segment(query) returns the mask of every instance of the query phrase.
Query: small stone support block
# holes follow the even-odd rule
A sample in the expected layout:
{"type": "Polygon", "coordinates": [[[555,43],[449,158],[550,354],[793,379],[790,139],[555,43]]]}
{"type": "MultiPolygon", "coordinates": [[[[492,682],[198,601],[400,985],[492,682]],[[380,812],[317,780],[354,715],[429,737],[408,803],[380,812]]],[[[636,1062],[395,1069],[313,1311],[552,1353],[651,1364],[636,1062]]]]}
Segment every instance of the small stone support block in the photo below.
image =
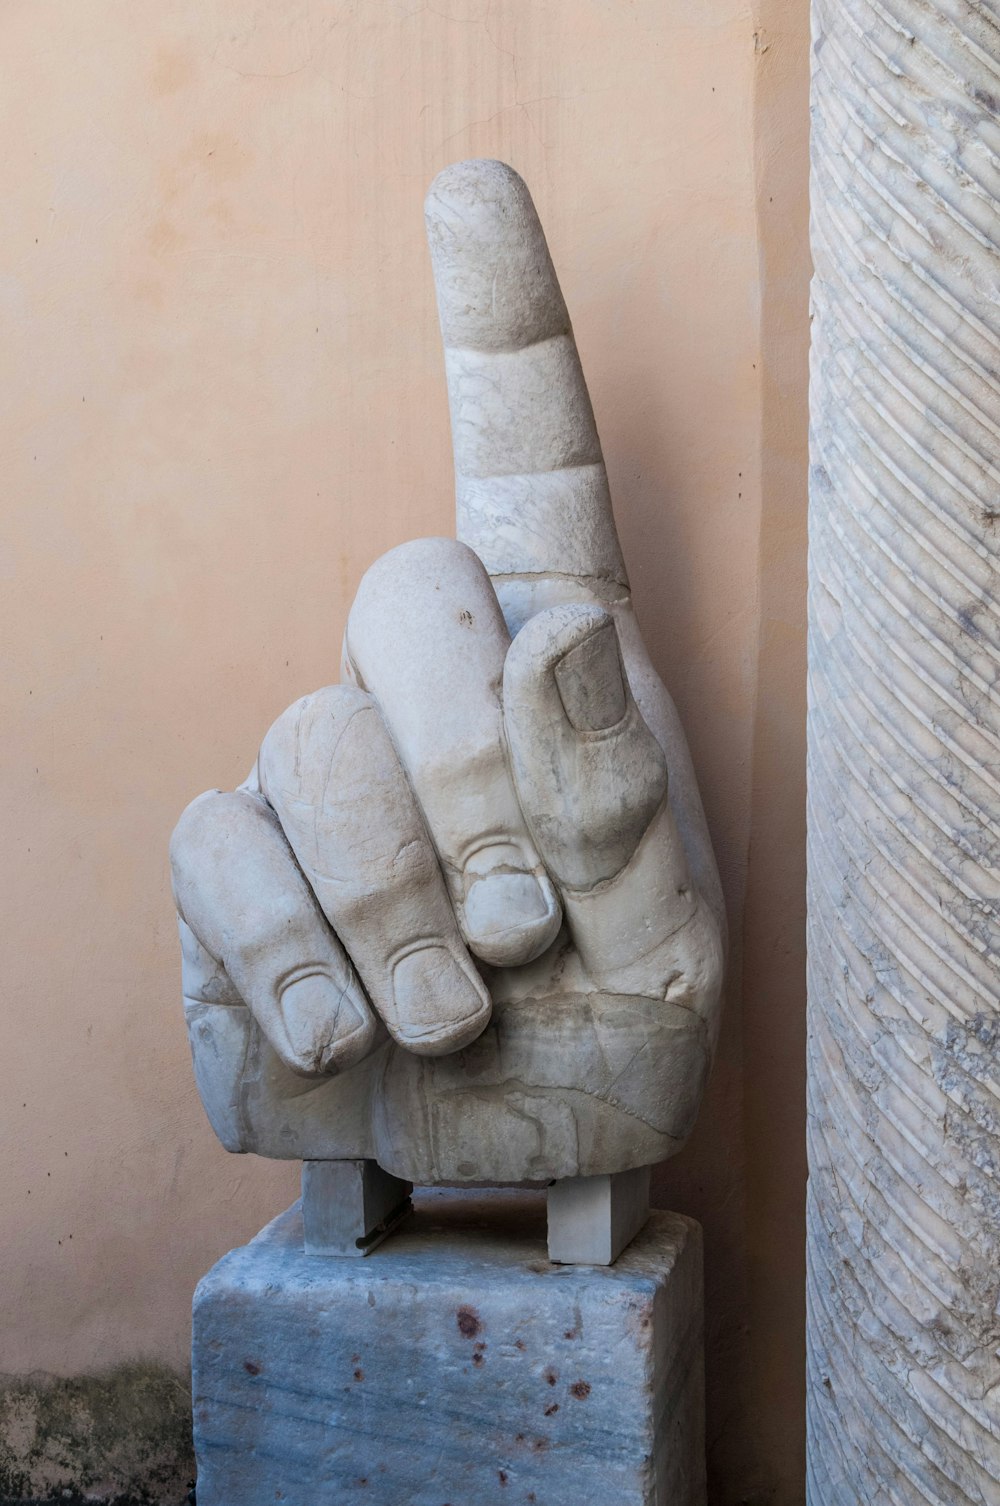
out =
{"type": "Polygon", "coordinates": [[[697,1223],[657,1211],[613,1267],[553,1265],[546,1259],[544,1194],[523,1192],[496,1194],[437,1192],[417,1194],[414,1215],[367,1260],[318,1260],[305,1254],[299,1204],[268,1226],[251,1244],[228,1254],[200,1283],[194,1305],[194,1408],[198,1506],[331,1506],[350,1501],[387,1506],[704,1506],[701,1234],[697,1223]]]}
{"type": "Polygon", "coordinates": [[[643,1228],[649,1216],[650,1167],[618,1173],[562,1179],[553,1183],[548,1190],[548,1252],[550,1261],[568,1264],[611,1265],[643,1228]]]}
{"type": "Polygon", "coordinates": [[[411,1210],[410,1196],[412,1185],[384,1171],[373,1159],[304,1161],[302,1172],[302,1212],[304,1247],[307,1254],[331,1256],[361,1256],[369,1254],[399,1223],[411,1210]]]}

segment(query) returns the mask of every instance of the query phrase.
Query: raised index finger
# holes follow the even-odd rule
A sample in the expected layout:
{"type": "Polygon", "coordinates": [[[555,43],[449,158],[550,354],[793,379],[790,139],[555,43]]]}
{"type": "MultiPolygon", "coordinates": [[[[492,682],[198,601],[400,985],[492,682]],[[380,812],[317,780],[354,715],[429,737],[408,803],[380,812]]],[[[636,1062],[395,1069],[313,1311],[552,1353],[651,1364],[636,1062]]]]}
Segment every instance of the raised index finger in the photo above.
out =
{"type": "Polygon", "coordinates": [[[426,200],[426,218],[446,360],[456,476],[458,536],[482,558],[507,609],[521,599],[523,616],[553,600],[546,587],[578,582],[586,594],[613,601],[627,593],[628,582],[615,529],[601,448],[569,318],[538,217],[524,181],[508,165],[492,160],[472,160],[449,166],[436,177],[426,200]]]}

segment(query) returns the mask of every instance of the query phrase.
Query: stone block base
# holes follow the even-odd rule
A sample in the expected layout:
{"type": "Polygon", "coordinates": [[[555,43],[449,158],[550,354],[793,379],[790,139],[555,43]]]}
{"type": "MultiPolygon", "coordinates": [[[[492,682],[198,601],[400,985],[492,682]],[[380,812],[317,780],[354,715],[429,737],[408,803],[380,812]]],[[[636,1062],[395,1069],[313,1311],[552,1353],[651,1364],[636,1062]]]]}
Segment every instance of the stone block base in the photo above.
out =
{"type": "Polygon", "coordinates": [[[334,1506],[347,1501],[369,1506],[704,1506],[701,1240],[698,1224],[674,1214],[656,1213],[613,1267],[551,1265],[546,1254],[544,1196],[531,1193],[419,1193],[411,1219],[364,1261],[305,1254],[299,1204],[277,1219],[247,1246],[226,1255],[200,1283],[194,1305],[194,1403],[198,1506],[334,1506]]]}

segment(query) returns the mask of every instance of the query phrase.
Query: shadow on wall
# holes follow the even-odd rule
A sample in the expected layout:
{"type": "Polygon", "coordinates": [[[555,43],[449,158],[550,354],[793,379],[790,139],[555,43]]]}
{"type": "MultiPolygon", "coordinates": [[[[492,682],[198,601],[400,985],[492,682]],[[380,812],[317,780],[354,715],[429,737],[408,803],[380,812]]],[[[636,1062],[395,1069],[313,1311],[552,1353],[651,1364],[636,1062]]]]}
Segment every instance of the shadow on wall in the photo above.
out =
{"type": "Polygon", "coordinates": [[[65,1378],[0,1378],[0,1506],[85,1506],[98,1500],[110,1506],[184,1506],[194,1480],[189,1378],[153,1364],[129,1364],[98,1376],[65,1378]]]}

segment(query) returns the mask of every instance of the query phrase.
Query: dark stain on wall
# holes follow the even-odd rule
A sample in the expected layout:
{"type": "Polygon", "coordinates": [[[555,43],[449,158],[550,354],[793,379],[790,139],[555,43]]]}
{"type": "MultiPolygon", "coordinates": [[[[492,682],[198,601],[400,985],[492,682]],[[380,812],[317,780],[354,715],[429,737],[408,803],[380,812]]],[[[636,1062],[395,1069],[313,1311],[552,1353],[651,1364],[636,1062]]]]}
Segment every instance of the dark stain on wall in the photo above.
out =
{"type": "Polygon", "coordinates": [[[0,1506],[96,1506],[183,1506],[194,1479],[189,1378],[158,1365],[132,1363],[98,1375],[61,1378],[34,1375],[26,1377],[0,1376],[0,1506]]]}

